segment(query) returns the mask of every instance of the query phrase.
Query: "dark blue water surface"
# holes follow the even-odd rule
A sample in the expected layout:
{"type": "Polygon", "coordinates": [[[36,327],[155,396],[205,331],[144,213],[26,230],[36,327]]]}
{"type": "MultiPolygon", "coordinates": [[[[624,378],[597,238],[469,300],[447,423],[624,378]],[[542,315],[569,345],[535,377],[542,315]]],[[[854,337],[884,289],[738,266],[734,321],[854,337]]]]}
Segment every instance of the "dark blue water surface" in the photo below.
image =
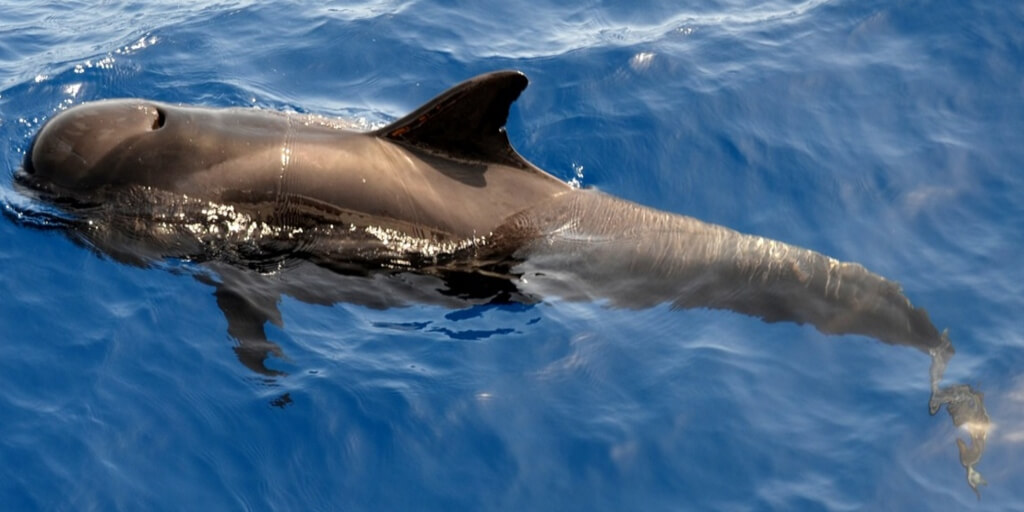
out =
{"type": "Polygon", "coordinates": [[[1024,510],[1024,4],[1017,2],[834,0],[565,2],[544,0],[485,2],[368,0],[323,6],[318,2],[3,2],[0,17],[0,205],[8,212],[0,221],[0,510],[1024,510]],[[429,305],[379,311],[345,303],[329,307],[282,299],[283,327],[267,327],[288,358],[270,362],[289,375],[268,381],[239,364],[211,288],[183,272],[121,264],[17,216],[49,208],[17,193],[11,182],[35,131],[59,110],[90,100],[116,97],[313,112],[376,126],[403,115],[445,88],[478,73],[503,68],[522,69],[532,80],[510,115],[509,134],[520,153],[561,178],[668,211],[693,216],[855,261],[902,284],[907,295],[949,333],[957,350],[945,378],[983,390],[993,425],[979,469],[989,482],[979,502],[965,481],[954,438],[966,436],[945,414],[928,415],[928,356],[861,337],[828,337],[808,327],[769,323],[723,311],[617,310],[598,304],[560,301],[457,312],[429,305]]]}

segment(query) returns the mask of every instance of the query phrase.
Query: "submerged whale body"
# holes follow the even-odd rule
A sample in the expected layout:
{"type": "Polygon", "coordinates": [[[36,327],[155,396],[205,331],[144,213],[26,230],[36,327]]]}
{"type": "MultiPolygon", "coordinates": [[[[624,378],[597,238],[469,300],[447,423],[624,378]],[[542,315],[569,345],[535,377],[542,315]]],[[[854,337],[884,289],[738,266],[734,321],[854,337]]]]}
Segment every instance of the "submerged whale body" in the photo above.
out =
{"type": "Polygon", "coordinates": [[[937,386],[953,348],[947,336],[936,328],[925,311],[912,305],[898,285],[854,263],[841,262],[813,251],[650,208],[595,191],[575,189],[525,160],[511,147],[504,128],[511,105],[528,84],[520,72],[504,71],[479,76],[457,85],[396,122],[373,132],[352,132],[329,120],[289,113],[179,106],[131,98],[81,104],[58,114],[41,128],[16,179],[23,191],[57,205],[69,215],[62,220],[71,236],[121,261],[143,265],[170,258],[201,262],[213,270],[196,276],[213,286],[241,362],[258,373],[278,374],[264,365],[267,355],[281,352],[265,335],[265,322],[281,323],[277,303],[282,293],[321,305],[347,301],[382,308],[417,302],[459,306],[499,302],[530,302],[549,295],[572,300],[601,300],[615,307],[645,307],[667,302],[677,307],[725,309],[765,319],[809,324],[828,334],[862,334],[890,344],[911,346],[933,356],[931,413],[945,403],[957,425],[973,424],[971,445],[959,441],[961,458],[972,489],[984,481],[973,468],[983,452],[988,419],[979,393],[965,386],[937,386]]]}

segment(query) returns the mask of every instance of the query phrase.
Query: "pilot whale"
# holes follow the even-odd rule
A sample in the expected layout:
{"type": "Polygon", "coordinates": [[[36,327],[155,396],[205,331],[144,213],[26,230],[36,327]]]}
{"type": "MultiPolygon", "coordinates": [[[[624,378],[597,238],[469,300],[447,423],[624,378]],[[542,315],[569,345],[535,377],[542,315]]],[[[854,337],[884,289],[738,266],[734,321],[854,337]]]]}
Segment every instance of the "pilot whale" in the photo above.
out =
{"type": "MultiPolygon", "coordinates": [[[[766,320],[809,324],[826,334],[857,334],[921,350],[933,357],[931,413],[945,403],[956,423],[989,424],[980,394],[967,387],[937,386],[953,348],[948,336],[935,327],[925,310],[911,304],[897,284],[854,263],[842,262],[817,252],[647,207],[592,190],[574,188],[525,160],[511,145],[504,129],[511,105],[529,83],[524,74],[511,70],[480,75],[453,87],[396,122],[370,132],[350,131],[322,118],[252,109],[182,106],[137,99],[104,100],[75,106],[54,116],[38,132],[15,179],[24,191],[67,212],[63,220],[75,238],[121,261],[143,265],[170,258],[205,263],[213,272],[196,275],[213,286],[241,362],[258,373],[278,374],[264,365],[267,356],[281,352],[264,334],[267,321],[281,324],[277,303],[282,293],[313,303],[351,301],[381,308],[422,301],[458,307],[491,302],[533,301],[543,297],[602,301],[610,306],[633,308],[668,303],[676,307],[726,309],[766,320]]],[[[984,447],[984,429],[972,430],[972,445],[959,444],[972,489],[983,481],[974,469],[984,447]]]]}

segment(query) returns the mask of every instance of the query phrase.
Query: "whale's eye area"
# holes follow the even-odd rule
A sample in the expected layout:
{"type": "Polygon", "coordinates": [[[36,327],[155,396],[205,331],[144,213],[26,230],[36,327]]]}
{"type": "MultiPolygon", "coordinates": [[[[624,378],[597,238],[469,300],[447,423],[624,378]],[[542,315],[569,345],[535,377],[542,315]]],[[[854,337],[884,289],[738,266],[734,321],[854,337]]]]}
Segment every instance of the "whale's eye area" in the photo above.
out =
{"type": "Polygon", "coordinates": [[[157,130],[163,127],[165,123],[166,119],[165,113],[162,108],[156,107],[157,116],[153,123],[152,128],[153,130],[157,130]]]}

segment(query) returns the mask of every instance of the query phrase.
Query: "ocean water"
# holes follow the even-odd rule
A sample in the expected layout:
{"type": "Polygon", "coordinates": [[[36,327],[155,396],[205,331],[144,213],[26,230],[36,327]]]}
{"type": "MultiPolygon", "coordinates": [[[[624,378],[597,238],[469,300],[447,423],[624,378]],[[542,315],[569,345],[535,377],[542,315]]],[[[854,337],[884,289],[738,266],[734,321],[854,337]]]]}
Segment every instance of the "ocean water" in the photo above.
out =
{"type": "Polygon", "coordinates": [[[478,2],[380,0],[323,5],[318,2],[4,2],[0,11],[0,292],[0,510],[1024,510],[1024,45],[1024,3],[1002,2],[835,0],[780,1],[478,2]],[[453,84],[479,73],[508,68],[523,70],[532,81],[512,110],[507,131],[521,154],[560,178],[634,201],[824,252],[894,279],[951,337],[956,348],[945,382],[972,384],[983,392],[992,424],[979,470],[988,481],[979,500],[967,485],[954,439],[967,437],[944,412],[928,415],[928,356],[858,336],[826,336],[807,326],[771,324],[725,311],[611,308],[603,304],[558,301],[454,311],[426,304],[380,311],[353,304],[313,305],[284,297],[282,326],[267,326],[287,357],[270,363],[289,375],[267,380],[239,364],[211,288],[179,270],[125,265],[18,216],[48,208],[16,192],[11,181],[42,122],[71,105],[102,98],[143,97],[167,102],[287,110],[335,116],[370,128],[395,119],[453,84]]]}

